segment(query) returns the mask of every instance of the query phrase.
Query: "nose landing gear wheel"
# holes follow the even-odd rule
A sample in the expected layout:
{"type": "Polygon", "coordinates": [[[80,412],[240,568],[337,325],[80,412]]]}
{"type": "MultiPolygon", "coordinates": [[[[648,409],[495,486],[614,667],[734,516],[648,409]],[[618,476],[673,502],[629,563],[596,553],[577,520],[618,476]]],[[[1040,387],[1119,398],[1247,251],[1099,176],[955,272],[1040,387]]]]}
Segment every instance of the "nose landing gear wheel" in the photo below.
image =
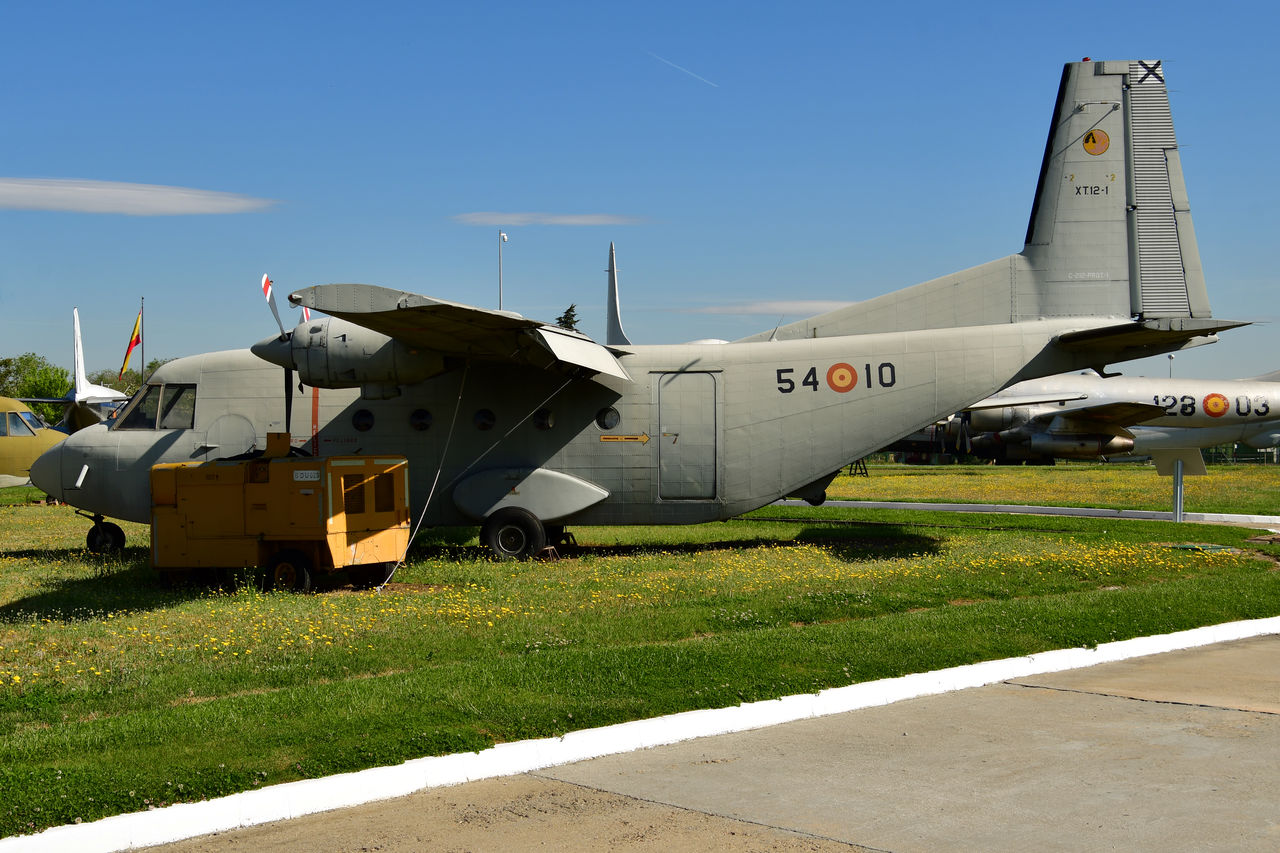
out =
{"type": "Polygon", "coordinates": [[[125,534],[119,526],[111,522],[97,521],[89,531],[86,537],[86,547],[91,553],[98,554],[117,552],[121,551],[125,545],[125,534]]]}

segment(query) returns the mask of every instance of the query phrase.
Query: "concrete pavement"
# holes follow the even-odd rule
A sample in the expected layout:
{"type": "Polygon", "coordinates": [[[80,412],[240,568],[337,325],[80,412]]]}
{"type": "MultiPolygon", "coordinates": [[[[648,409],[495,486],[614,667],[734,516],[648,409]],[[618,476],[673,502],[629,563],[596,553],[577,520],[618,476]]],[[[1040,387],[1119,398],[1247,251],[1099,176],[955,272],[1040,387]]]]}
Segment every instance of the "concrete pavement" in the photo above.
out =
{"type": "Polygon", "coordinates": [[[866,849],[894,851],[978,850],[1280,850],[1280,636],[1270,635],[1053,674],[1034,676],[879,707],[595,759],[509,778],[466,783],[393,800],[214,835],[153,849],[169,851],[276,850],[581,849],[811,850],[866,849]]]}

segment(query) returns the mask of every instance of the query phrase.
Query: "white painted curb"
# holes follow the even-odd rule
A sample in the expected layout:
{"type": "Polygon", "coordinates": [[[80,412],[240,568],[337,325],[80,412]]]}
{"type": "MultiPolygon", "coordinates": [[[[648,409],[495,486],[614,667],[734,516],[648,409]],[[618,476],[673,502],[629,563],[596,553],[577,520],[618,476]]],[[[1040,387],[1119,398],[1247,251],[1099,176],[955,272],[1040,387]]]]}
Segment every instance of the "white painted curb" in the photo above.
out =
{"type": "Polygon", "coordinates": [[[713,735],[739,732],[798,720],[846,712],[1033,675],[1044,674],[1280,632],[1280,616],[1204,627],[1172,634],[1107,643],[1094,649],[1065,649],[911,675],[721,709],[700,710],[569,733],[560,737],[500,744],[482,752],[414,759],[400,765],[283,784],[211,800],[110,817],[92,823],[55,827],[38,834],[0,839],[0,853],[16,851],[106,853],[172,842],[201,835],[402,796],[425,789],[509,775],[713,735]]]}

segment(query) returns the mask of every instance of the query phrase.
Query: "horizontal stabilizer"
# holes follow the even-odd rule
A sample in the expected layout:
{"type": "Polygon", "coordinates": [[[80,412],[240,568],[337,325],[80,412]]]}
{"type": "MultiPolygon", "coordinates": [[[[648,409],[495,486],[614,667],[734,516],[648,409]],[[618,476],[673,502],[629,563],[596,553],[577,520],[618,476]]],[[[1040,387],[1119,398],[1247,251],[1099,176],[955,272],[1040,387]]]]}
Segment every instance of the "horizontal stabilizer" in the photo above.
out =
{"type": "Polygon", "coordinates": [[[1209,318],[1158,318],[1103,326],[1065,333],[1056,337],[1052,343],[1067,351],[1089,352],[1093,351],[1105,356],[1105,362],[1124,360],[1202,345],[1214,342],[1218,332],[1249,325],[1247,321],[1216,320],[1209,318]]]}

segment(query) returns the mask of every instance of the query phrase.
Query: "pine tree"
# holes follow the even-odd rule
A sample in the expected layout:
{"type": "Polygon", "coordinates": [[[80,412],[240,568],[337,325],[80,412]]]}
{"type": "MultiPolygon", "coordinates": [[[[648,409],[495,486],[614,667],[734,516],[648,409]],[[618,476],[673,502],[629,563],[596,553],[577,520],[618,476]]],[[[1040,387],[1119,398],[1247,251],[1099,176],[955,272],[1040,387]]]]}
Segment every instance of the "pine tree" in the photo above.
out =
{"type": "Polygon", "coordinates": [[[558,327],[570,330],[577,331],[577,327],[578,319],[576,309],[576,303],[572,303],[554,322],[558,327]]]}

